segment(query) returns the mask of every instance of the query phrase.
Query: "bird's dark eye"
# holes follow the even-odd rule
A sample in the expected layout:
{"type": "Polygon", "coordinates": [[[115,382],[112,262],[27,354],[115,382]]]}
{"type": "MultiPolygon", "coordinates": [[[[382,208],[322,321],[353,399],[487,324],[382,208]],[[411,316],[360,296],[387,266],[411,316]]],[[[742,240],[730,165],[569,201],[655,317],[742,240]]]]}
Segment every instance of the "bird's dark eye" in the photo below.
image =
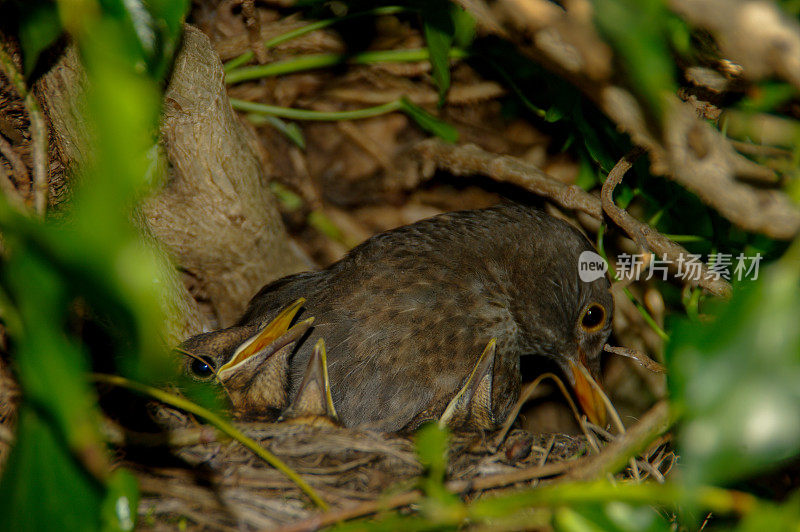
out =
{"type": "Polygon", "coordinates": [[[587,332],[594,332],[600,329],[605,322],[606,314],[604,307],[597,303],[591,303],[585,310],[581,318],[581,327],[587,332]]]}
{"type": "Polygon", "coordinates": [[[191,373],[196,377],[202,379],[206,379],[210,377],[214,374],[214,365],[213,360],[209,357],[199,357],[193,359],[189,367],[191,373]]]}

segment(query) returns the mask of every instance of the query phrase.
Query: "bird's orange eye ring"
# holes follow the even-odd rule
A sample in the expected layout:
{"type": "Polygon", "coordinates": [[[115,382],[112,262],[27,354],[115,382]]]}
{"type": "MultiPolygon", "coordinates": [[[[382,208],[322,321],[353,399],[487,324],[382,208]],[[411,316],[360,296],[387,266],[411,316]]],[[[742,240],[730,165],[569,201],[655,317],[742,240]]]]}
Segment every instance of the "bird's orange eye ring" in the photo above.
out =
{"type": "Polygon", "coordinates": [[[591,303],[586,307],[581,316],[580,321],[582,329],[590,334],[601,329],[605,323],[606,319],[606,312],[604,307],[598,303],[591,303]]]}

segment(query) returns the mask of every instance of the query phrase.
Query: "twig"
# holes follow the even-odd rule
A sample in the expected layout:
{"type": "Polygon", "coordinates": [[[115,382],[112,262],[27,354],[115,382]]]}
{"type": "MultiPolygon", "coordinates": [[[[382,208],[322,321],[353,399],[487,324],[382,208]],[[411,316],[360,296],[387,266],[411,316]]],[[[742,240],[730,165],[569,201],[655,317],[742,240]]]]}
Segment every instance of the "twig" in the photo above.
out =
{"type": "MultiPolygon", "coordinates": [[[[540,459],[537,464],[539,468],[545,466],[552,450],[556,439],[556,434],[553,434],[550,438],[546,447],[540,459]]],[[[539,483],[539,479],[535,479],[533,483],[532,482],[532,487],[536,487],[539,483]]]]}
{"type": "MultiPolygon", "coordinates": [[[[436,139],[427,139],[417,145],[416,149],[425,160],[456,175],[482,174],[500,182],[512,183],[540,196],[546,197],[561,207],[585,213],[601,221],[604,210],[639,246],[673,259],[678,256],[687,256],[688,252],[681,246],[659,233],[649,226],[637,221],[626,212],[618,208],[610,201],[608,209],[604,201],[574,185],[566,185],[533,166],[513,157],[489,153],[474,145],[453,146],[436,139]]],[[[722,278],[716,279],[707,275],[707,269],[702,266],[700,280],[688,279],[691,284],[701,286],[717,296],[730,297],[731,285],[722,278]]],[[[613,189],[630,166],[630,162],[624,157],[612,171],[603,187],[604,194],[613,193],[613,189]]],[[[637,156],[642,154],[638,148],[635,152],[637,156]]]]}
{"type": "Polygon", "coordinates": [[[115,375],[99,374],[93,374],[93,380],[99,382],[132,390],[154,398],[164,403],[186,411],[204,419],[212,424],[222,432],[236,440],[263,460],[284,474],[293,482],[318,506],[324,510],[328,510],[328,505],[306,481],[280,459],[216,414],[205,408],[185,399],[156,388],[115,375]]]}
{"type": "MultiPolygon", "coordinates": [[[[599,37],[587,17],[576,14],[582,10],[559,9],[542,0],[502,0],[508,13],[516,13],[503,22],[510,29],[515,29],[511,36],[522,52],[547,68],[561,74],[591,100],[637,145],[647,149],[651,157],[651,172],[668,176],[738,226],[748,231],[761,233],[775,239],[790,240],[800,231],[800,210],[787,194],[779,190],[754,187],[738,182],[738,178],[764,180],[768,172],[735,151],[721,132],[698,119],[692,106],[670,96],[665,111],[662,135],[654,135],[647,124],[646,111],[631,91],[613,83],[613,52],[599,37]],[[566,45],[570,53],[563,53],[566,45]]],[[[766,75],[772,68],[800,84],[800,70],[796,66],[800,56],[800,33],[796,22],[781,14],[777,7],[757,0],[737,0],[737,9],[719,8],[731,3],[727,0],[671,0],[675,9],[683,11],[686,19],[716,30],[724,37],[726,46],[737,45],[736,55],[749,57],[747,74],[766,75]],[[770,20],[764,28],[756,21],[760,16],[770,20]],[[744,10],[757,15],[735,17],[744,10]],[[754,36],[748,39],[740,38],[746,33],[754,36]],[[765,38],[755,37],[757,33],[764,34],[765,38]],[[787,68],[791,62],[795,68],[787,68]]]]}
{"type": "Polygon", "coordinates": [[[102,426],[104,435],[109,442],[118,446],[163,447],[174,447],[178,448],[204,444],[226,440],[227,436],[214,428],[205,426],[191,428],[175,429],[163,432],[153,433],[136,432],[128,430],[106,419],[102,426]]]}
{"type": "Polygon", "coordinates": [[[628,463],[629,458],[641,452],[652,440],[656,436],[666,431],[670,424],[670,415],[668,403],[662,400],[644,414],[638,423],[628,428],[625,434],[605,447],[600,454],[587,457],[580,468],[573,468],[564,477],[574,480],[588,480],[601,477],[606,474],[618,471],[628,463]]]}
{"type": "Polygon", "coordinates": [[[489,153],[474,145],[454,146],[435,139],[428,139],[418,144],[416,149],[425,159],[434,163],[437,167],[445,169],[455,175],[481,174],[500,182],[512,183],[538,195],[546,197],[561,207],[585,213],[602,221],[602,209],[599,199],[575,185],[566,185],[545,173],[535,166],[525,163],[514,157],[489,153]]]}
{"type": "Polygon", "coordinates": [[[781,76],[800,90],[800,25],[796,19],[788,16],[776,4],[755,0],[669,0],[670,7],[677,12],[689,23],[707,30],[715,35],[725,57],[734,61],[743,67],[748,78],[752,79],[766,77],[773,73],[781,76]]]}
{"type": "Polygon", "coordinates": [[[30,186],[30,179],[25,164],[9,142],[0,134],[0,154],[2,154],[8,162],[10,166],[16,182],[20,186],[30,186]]]}
{"type": "Polygon", "coordinates": [[[652,464],[645,460],[638,460],[639,465],[650,475],[655,478],[658,483],[663,484],[665,481],[665,479],[661,472],[652,464]]]}
{"type": "MultiPolygon", "coordinates": [[[[605,406],[606,410],[609,414],[612,422],[620,435],[626,435],[626,429],[615,407],[603,389],[582,365],[577,365],[579,370],[601,398],[605,406]]],[[[640,480],[639,470],[637,466],[635,458],[631,457],[629,463],[637,484],[640,480]]]]}
{"type": "Polygon", "coordinates": [[[605,351],[611,353],[633,359],[648,370],[652,372],[662,374],[666,373],[666,368],[662,365],[655,361],[645,354],[631,348],[612,346],[607,344],[603,347],[605,351]]]}
{"type": "Polygon", "coordinates": [[[773,146],[740,141],[736,140],[729,140],[729,143],[739,152],[745,154],[768,157],[773,157],[790,158],[792,154],[791,150],[773,146]]]}
{"type": "MultiPolygon", "coordinates": [[[[10,175],[4,166],[0,164],[0,188],[11,204],[20,209],[25,208],[25,201],[22,195],[12,181],[10,175]]],[[[0,135],[0,140],[5,141],[0,135]]]]}
{"type": "Polygon", "coordinates": [[[407,506],[421,500],[423,493],[418,490],[396,495],[383,499],[366,502],[350,508],[335,510],[296,522],[280,528],[273,532],[309,532],[318,530],[324,527],[348,520],[373,514],[379,512],[407,506]]]}
{"type": "Polygon", "coordinates": [[[265,47],[261,40],[261,26],[258,12],[255,6],[255,0],[242,0],[242,14],[244,18],[248,36],[250,47],[259,64],[264,64],[267,60],[267,55],[265,47]]]}
{"type": "Polygon", "coordinates": [[[587,438],[587,442],[592,446],[595,452],[599,452],[599,448],[591,437],[573,400],[560,378],[555,374],[548,372],[539,376],[525,387],[520,394],[519,398],[509,413],[500,431],[495,438],[492,444],[492,452],[496,452],[502,444],[507,434],[517,417],[523,405],[528,401],[535,390],[542,381],[546,379],[552,380],[560,390],[565,398],[576,420],[587,438]]]}
{"type": "MultiPolygon", "coordinates": [[[[381,90],[373,89],[366,90],[361,88],[338,87],[327,90],[325,94],[340,101],[377,105],[396,100],[404,96],[417,105],[436,105],[438,101],[438,92],[430,87],[408,87],[381,90]]],[[[472,104],[499,98],[507,93],[506,89],[496,82],[489,81],[487,82],[475,82],[467,84],[454,84],[450,87],[446,99],[447,104],[459,105],[472,104]]]]}
{"type": "Polygon", "coordinates": [[[23,77],[17,68],[13,60],[8,54],[4,48],[0,47],[0,68],[14,87],[22,100],[29,116],[31,135],[33,166],[33,179],[32,186],[34,210],[39,216],[44,216],[48,202],[48,134],[40,106],[33,93],[29,91],[23,77]]]}
{"type": "Polygon", "coordinates": [[[14,434],[6,425],[0,424],[0,442],[7,444],[13,444],[15,439],[14,434]]]}
{"type": "MultiPolygon", "coordinates": [[[[644,249],[649,249],[663,258],[670,264],[675,264],[681,258],[687,257],[688,253],[684,248],[655,230],[647,224],[640,222],[623,209],[617,207],[613,200],[614,189],[621,183],[626,172],[633,166],[633,162],[644,153],[643,149],[637,147],[621,159],[617,163],[611,171],[602,187],[601,194],[602,208],[609,217],[632,238],[637,245],[644,249]]],[[[689,278],[688,282],[693,285],[701,286],[712,293],[724,297],[730,297],[732,290],[731,285],[722,278],[716,279],[708,273],[708,269],[701,263],[699,278],[689,278]]]]}

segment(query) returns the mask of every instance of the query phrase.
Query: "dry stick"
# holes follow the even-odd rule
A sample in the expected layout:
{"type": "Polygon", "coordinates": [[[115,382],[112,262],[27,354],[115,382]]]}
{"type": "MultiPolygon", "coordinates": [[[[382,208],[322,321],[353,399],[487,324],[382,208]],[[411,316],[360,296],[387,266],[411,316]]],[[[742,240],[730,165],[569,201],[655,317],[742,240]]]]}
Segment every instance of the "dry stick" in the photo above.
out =
{"type": "Polygon", "coordinates": [[[785,158],[792,158],[792,151],[787,149],[769,145],[757,144],[729,139],[728,142],[739,152],[745,154],[768,157],[785,158]]]}
{"type": "Polygon", "coordinates": [[[664,484],[665,479],[661,472],[652,464],[644,460],[639,460],[638,462],[641,467],[660,484],[664,484]]]}
{"type": "Polygon", "coordinates": [[[723,56],[741,65],[750,78],[762,78],[774,73],[782,77],[796,88],[800,90],[800,70],[797,66],[800,61],[800,24],[793,18],[784,13],[776,3],[751,1],[734,3],[727,0],[670,0],[669,5],[684,20],[692,26],[707,30],[714,34],[721,46],[723,56]]]}
{"type": "Polygon", "coordinates": [[[670,415],[668,403],[664,401],[660,401],[644,414],[639,422],[628,429],[623,436],[606,446],[601,454],[587,457],[580,468],[572,468],[564,477],[573,480],[590,480],[619,470],[627,464],[629,457],[640,453],[652,440],[656,436],[666,431],[670,424],[670,415]]]}
{"type": "Polygon", "coordinates": [[[13,444],[15,439],[14,434],[11,429],[4,425],[0,424],[0,442],[7,444],[13,444]]]}
{"type": "MultiPolygon", "coordinates": [[[[601,189],[601,202],[603,210],[619,227],[623,229],[636,244],[644,249],[648,249],[659,255],[669,263],[677,263],[680,257],[684,259],[688,256],[688,252],[681,246],[658,232],[650,226],[636,219],[623,209],[618,208],[613,200],[614,189],[621,183],[625,174],[632,166],[636,159],[644,153],[644,149],[636,147],[632,150],[616,164],[609,174],[601,189]]],[[[719,296],[730,297],[732,289],[730,284],[722,278],[716,279],[710,275],[705,265],[701,264],[699,279],[688,279],[690,284],[700,286],[719,296]]]]}
{"type": "MultiPolygon", "coordinates": [[[[25,209],[25,201],[22,195],[15,186],[11,178],[9,173],[3,165],[0,165],[0,186],[5,196],[12,205],[20,209],[25,209]]],[[[0,149],[5,141],[1,135],[0,137],[0,149]]]]}
{"type": "Polygon", "coordinates": [[[261,37],[261,27],[259,15],[255,5],[255,0],[242,0],[241,6],[247,32],[250,47],[259,64],[263,64],[267,62],[267,53],[261,37]]]}
{"type": "MultiPolygon", "coordinates": [[[[672,260],[679,256],[688,256],[688,252],[681,246],[665,237],[649,226],[634,219],[623,210],[621,216],[614,211],[620,211],[612,202],[607,209],[604,201],[574,185],[566,185],[531,165],[513,157],[489,153],[474,145],[453,146],[436,139],[428,139],[418,144],[417,151],[427,160],[455,175],[481,174],[500,182],[512,183],[533,193],[547,198],[561,207],[585,213],[602,221],[604,211],[631,236],[638,245],[672,260]]],[[[715,295],[730,297],[731,287],[727,281],[707,276],[707,269],[702,266],[700,279],[689,279],[690,284],[699,285],[715,295]]],[[[615,171],[624,173],[631,165],[622,170],[617,170],[627,160],[623,158],[612,171],[603,187],[604,193],[615,171]]]]}
{"type": "MultiPolygon", "coordinates": [[[[554,445],[556,437],[556,434],[553,434],[550,438],[543,454],[539,461],[537,462],[538,467],[542,467],[546,464],[554,445]]],[[[539,479],[535,479],[533,483],[532,482],[532,487],[536,487],[539,483],[539,479]]]]}
{"type": "Polygon", "coordinates": [[[492,452],[497,452],[505,439],[508,432],[515,421],[522,407],[528,400],[540,383],[545,379],[549,379],[553,381],[560,390],[567,401],[571,410],[589,443],[595,452],[600,452],[599,447],[591,436],[585,425],[581,416],[571,396],[568,392],[562,380],[555,374],[549,372],[539,376],[525,387],[516,403],[508,415],[504,424],[501,430],[495,438],[491,448],[492,452]]]}
{"type": "Polygon", "coordinates": [[[13,61],[4,48],[0,47],[0,68],[15,88],[18,94],[22,98],[29,117],[30,122],[33,162],[33,182],[32,186],[35,212],[43,217],[47,208],[48,198],[48,133],[39,104],[32,92],[29,91],[23,77],[13,61]]]}
{"type": "Polygon", "coordinates": [[[160,447],[174,447],[178,448],[217,442],[230,439],[227,435],[214,428],[206,426],[187,428],[173,429],[165,432],[149,433],[131,431],[105,418],[101,428],[106,439],[109,443],[119,446],[160,447]]]}
{"type": "Polygon", "coordinates": [[[602,208],[598,199],[579,187],[562,183],[534,166],[523,162],[514,157],[489,153],[472,144],[457,146],[447,144],[437,139],[429,139],[418,144],[417,149],[424,157],[455,175],[483,174],[499,182],[512,183],[538,195],[547,197],[560,206],[568,209],[583,212],[599,220],[603,217],[602,208]]]}
{"type": "Polygon", "coordinates": [[[646,369],[654,373],[664,374],[667,372],[665,367],[645,354],[633,349],[605,344],[604,349],[607,352],[633,359],[646,369]]]}
{"type": "Polygon", "coordinates": [[[21,186],[30,184],[28,172],[24,163],[11,144],[0,134],[0,154],[2,154],[8,162],[11,167],[12,172],[15,178],[16,183],[21,186]]]}
{"type": "MultiPolygon", "coordinates": [[[[663,140],[657,139],[647,127],[644,110],[639,104],[632,90],[612,84],[615,78],[614,52],[595,32],[587,31],[583,18],[559,9],[543,10],[538,8],[549,3],[538,1],[536,9],[520,9],[521,0],[499,0],[495,3],[520,15],[506,24],[512,32],[511,37],[522,53],[563,76],[591,100],[635,143],[649,150],[654,173],[667,175],[699,197],[703,202],[740,227],[783,240],[792,240],[800,230],[800,211],[785,192],[754,187],[736,182],[736,178],[752,178],[754,166],[741,164],[743,156],[736,154],[721,132],[697,119],[690,104],[681,102],[672,94],[668,99],[670,108],[663,121],[666,125],[663,140]],[[704,150],[693,153],[698,144],[707,144],[712,151],[711,158],[698,157],[704,150]],[[688,143],[687,138],[700,131],[700,143],[688,143]],[[554,51],[569,49],[569,54],[554,51]]],[[[684,18],[716,26],[723,20],[744,26],[749,24],[748,33],[762,34],[763,30],[753,17],[720,17],[719,5],[730,4],[730,0],[711,0],[704,2],[693,0],[670,0],[670,8],[683,4],[684,18]]],[[[738,29],[725,31],[727,44],[736,43],[737,50],[752,58],[754,70],[761,71],[763,67],[775,67],[772,47],[775,42],[784,42],[792,32],[778,26],[772,27],[774,40],[758,38],[744,42],[738,29]]],[[[751,7],[759,5],[759,12],[773,21],[790,19],[775,15],[778,10],[767,2],[748,1],[751,7]]],[[[790,52],[796,59],[799,46],[785,45],[780,52],[790,52]]],[[[789,71],[800,81],[800,70],[796,67],[789,71]]]]}
{"type": "MultiPolygon", "coordinates": [[[[652,438],[665,431],[669,426],[669,411],[667,403],[663,401],[653,406],[636,425],[632,426],[621,438],[609,445],[599,454],[567,462],[557,462],[469,480],[450,481],[445,484],[447,489],[454,493],[462,493],[492,489],[541,478],[551,477],[565,473],[563,478],[587,480],[594,479],[622,468],[627,462],[630,456],[637,454],[651,442],[652,438]]],[[[423,494],[419,489],[410,492],[399,494],[383,499],[363,503],[350,508],[334,510],[279,528],[276,532],[309,532],[344,521],[414,504],[423,498],[423,494]]]]}

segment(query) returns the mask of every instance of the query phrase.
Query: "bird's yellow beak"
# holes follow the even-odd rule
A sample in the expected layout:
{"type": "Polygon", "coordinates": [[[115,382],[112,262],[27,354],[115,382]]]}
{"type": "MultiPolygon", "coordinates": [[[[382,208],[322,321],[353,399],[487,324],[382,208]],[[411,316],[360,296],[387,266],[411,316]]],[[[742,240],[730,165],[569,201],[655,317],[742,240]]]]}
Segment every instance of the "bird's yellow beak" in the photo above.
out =
{"type": "Polygon", "coordinates": [[[598,390],[599,386],[586,367],[579,362],[577,363],[569,360],[570,367],[574,380],[574,391],[580,405],[589,420],[596,425],[601,427],[605,427],[607,416],[606,406],[598,390]]]}
{"type": "Polygon", "coordinates": [[[268,347],[272,347],[270,353],[298,339],[314,321],[310,318],[290,329],[290,324],[305,302],[305,298],[299,298],[279,313],[275,318],[252,337],[241,344],[229,361],[219,368],[219,373],[221,374],[239,366],[268,347]]]}

